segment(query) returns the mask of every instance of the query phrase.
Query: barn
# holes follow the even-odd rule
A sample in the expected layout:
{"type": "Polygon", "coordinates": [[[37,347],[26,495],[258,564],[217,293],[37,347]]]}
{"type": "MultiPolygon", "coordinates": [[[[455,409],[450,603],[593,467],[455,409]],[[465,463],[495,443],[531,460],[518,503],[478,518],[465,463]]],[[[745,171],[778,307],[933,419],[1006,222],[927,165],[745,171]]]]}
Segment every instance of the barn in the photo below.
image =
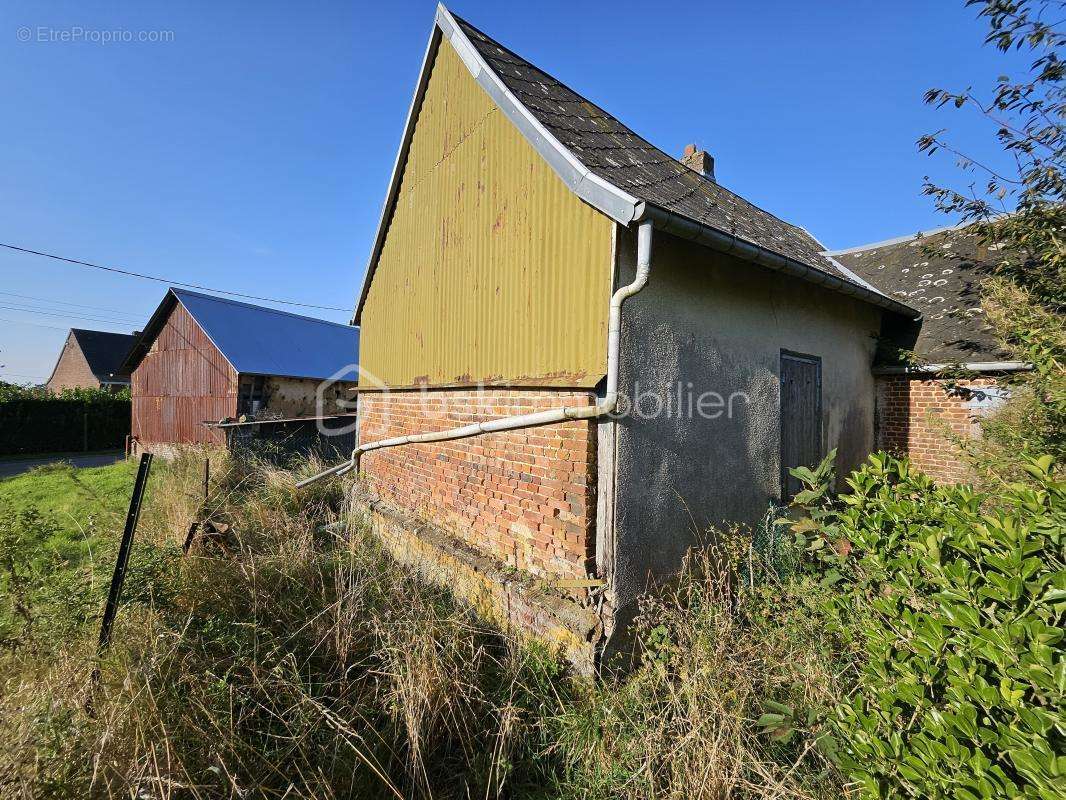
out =
{"type": "Polygon", "coordinates": [[[231,426],[252,422],[265,430],[297,422],[329,422],[351,414],[352,391],[357,377],[358,330],[354,327],[173,287],[166,294],[127,357],[124,366],[131,376],[132,435],[136,448],[168,453],[176,446],[196,444],[225,445],[234,428],[216,424],[226,420],[231,426]]]}

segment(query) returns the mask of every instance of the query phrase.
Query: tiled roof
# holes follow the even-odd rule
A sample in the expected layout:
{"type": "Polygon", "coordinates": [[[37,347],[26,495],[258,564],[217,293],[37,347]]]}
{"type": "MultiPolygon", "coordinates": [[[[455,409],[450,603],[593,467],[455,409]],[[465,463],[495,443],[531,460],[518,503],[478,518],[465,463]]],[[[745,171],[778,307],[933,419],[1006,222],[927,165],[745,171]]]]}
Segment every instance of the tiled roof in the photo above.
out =
{"type": "Polygon", "coordinates": [[[438,45],[444,40],[450,42],[480,85],[575,194],[624,226],[649,218],[665,232],[697,241],[710,247],[864,300],[910,319],[916,315],[913,309],[887,296],[823,254],[824,247],[806,231],[767,212],[660,150],[595,104],[439,5],[434,30],[427,50],[352,321],[358,323],[386,236],[402,178],[402,172],[438,45]]]}
{"type": "Polygon", "coordinates": [[[691,169],[638,135],[616,118],[459,17],[454,18],[468,39],[507,87],[550,133],[597,176],[645,202],[739,238],[855,284],[853,277],[842,271],[820,254],[824,248],[806,231],[782,220],[691,169]]]}
{"type": "Polygon", "coordinates": [[[913,351],[930,363],[996,362],[1008,355],[999,347],[987,322],[981,305],[979,283],[988,272],[991,261],[996,258],[996,245],[983,245],[974,229],[963,227],[943,230],[830,253],[834,259],[886,293],[921,311],[923,318],[913,351]]]}

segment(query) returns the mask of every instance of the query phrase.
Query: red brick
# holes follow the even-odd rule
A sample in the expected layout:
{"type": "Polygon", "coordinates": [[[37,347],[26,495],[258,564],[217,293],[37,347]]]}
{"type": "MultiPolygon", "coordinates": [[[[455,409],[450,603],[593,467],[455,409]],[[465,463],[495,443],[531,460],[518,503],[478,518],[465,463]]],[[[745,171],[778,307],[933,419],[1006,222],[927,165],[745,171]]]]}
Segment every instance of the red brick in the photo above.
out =
{"type": "MultiPolygon", "coordinates": [[[[426,518],[489,555],[539,575],[585,576],[594,549],[596,428],[587,421],[574,421],[551,427],[493,434],[464,440],[402,447],[365,454],[361,467],[376,492],[395,507],[426,518]]],[[[441,430],[461,424],[566,405],[587,405],[594,401],[587,392],[459,390],[423,393],[363,394],[359,410],[363,441],[431,430],[441,430]]]]}
{"type": "MultiPolygon", "coordinates": [[[[908,456],[914,465],[939,482],[960,482],[969,479],[966,465],[959,456],[958,447],[950,437],[969,438],[977,433],[976,417],[966,406],[967,398],[949,390],[945,380],[919,378],[908,376],[882,376],[877,379],[877,447],[896,454],[908,456]]],[[[980,378],[961,384],[967,388],[977,389],[997,385],[994,379],[980,378]]]]}

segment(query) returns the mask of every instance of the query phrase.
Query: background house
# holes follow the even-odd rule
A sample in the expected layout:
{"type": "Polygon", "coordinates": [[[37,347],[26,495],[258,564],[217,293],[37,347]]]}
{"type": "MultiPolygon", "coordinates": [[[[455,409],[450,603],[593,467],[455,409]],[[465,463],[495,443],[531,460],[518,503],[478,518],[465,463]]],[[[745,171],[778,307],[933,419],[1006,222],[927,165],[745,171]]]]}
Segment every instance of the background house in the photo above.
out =
{"type": "Polygon", "coordinates": [[[74,328],[70,330],[55,366],[46,384],[47,389],[58,392],[65,389],[84,388],[106,388],[116,390],[130,386],[129,373],[124,371],[123,364],[125,358],[136,341],[139,333],[125,334],[74,328]]]}
{"type": "Polygon", "coordinates": [[[825,256],[820,242],[717,184],[710,157],[690,147],[683,163],[662,152],[606,112],[440,6],[355,315],[362,332],[361,367],[377,380],[361,382],[359,436],[363,443],[566,406],[592,406],[603,393],[608,366],[608,305],[613,291],[635,278],[638,225],[652,223],[651,279],[623,308],[619,373],[628,413],[612,417],[371,451],[362,458],[371,523],[399,555],[473,594],[480,606],[561,643],[575,661],[587,665],[616,645],[647,583],[677,571],[685,550],[715,524],[754,521],[790,491],[787,468],[815,462],[836,447],[842,471],[857,465],[874,446],[874,353],[882,327],[918,314],[825,256]],[[556,590],[525,592],[515,573],[556,590]]]}
{"type": "Polygon", "coordinates": [[[320,415],[315,398],[321,387],[327,417],[352,413],[341,401],[351,400],[357,372],[359,331],[353,327],[175,288],[171,288],[161,302],[124,364],[131,374],[132,434],[138,447],[164,451],[174,444],[226,444],[226,429],[206,425],[247,415],[257,420],[310,419],[320,415]]]}
{"type": "Polygon", "coordinates": [[[920,321],[893,330],[876,364],[876,447],[909,457],[922,471],[941,481],[962,481],[970,477],[953,438],[978,436],[980,418],[1001,405],[1009,392],[1002,379],[1011,372],[1028,369],[1025,363],[1012,360],[993,335],[981,305],[980,283],[996,260],[1005,257],[996,244],[983,242],[973,226],[961,226],[932,231],[829,253],[835,260],[892,295],[924,312],[920,321]],[[914,353],[918,360],[902,363],[893,347],[914,353]]]}

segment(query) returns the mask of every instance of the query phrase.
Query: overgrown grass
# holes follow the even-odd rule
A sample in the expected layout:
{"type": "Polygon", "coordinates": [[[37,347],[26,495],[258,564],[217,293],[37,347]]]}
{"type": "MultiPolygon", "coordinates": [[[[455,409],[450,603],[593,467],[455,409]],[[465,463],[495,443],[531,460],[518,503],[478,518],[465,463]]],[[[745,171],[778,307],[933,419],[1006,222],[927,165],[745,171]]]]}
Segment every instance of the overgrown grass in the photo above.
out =
{"type": "MultiPolygon", "coordinates": [[[[210,501],[202,503],[201,459],[194,455],[158,471],[150,495],[112,648],[99,663],[101,682],[86,713],[99,594],[89,606],[77,592],[47,591],[30,598],[30,623],[0,658],[0,792],[5,797],[79,796],[128,797],[449,797],[598,798],[840,797],[840,781],[805,735],[784,735],[766,725],[767,704],[826,703],[833,692],[832,655],[837,643],[796,616],[770,611],[786,588],[737,595],[735,580],[710,553],[692,559],[682,581],[646,601],[637,634],[640,666],[631,673],[595,686],[570,674],[552,652],[511,637],[477,619],[444,588],[429,586],[390,559],[364,532],[342,527],[345,488],[340,480],[297,495],[289,474],[258,464],[214,461],[210,501]],[[233,527],[183,559],[177,546],[192,518],[205,516],[233,527]]],[[[803,606],[799,594],[786,598],[792,607],[803,606]]]]}

